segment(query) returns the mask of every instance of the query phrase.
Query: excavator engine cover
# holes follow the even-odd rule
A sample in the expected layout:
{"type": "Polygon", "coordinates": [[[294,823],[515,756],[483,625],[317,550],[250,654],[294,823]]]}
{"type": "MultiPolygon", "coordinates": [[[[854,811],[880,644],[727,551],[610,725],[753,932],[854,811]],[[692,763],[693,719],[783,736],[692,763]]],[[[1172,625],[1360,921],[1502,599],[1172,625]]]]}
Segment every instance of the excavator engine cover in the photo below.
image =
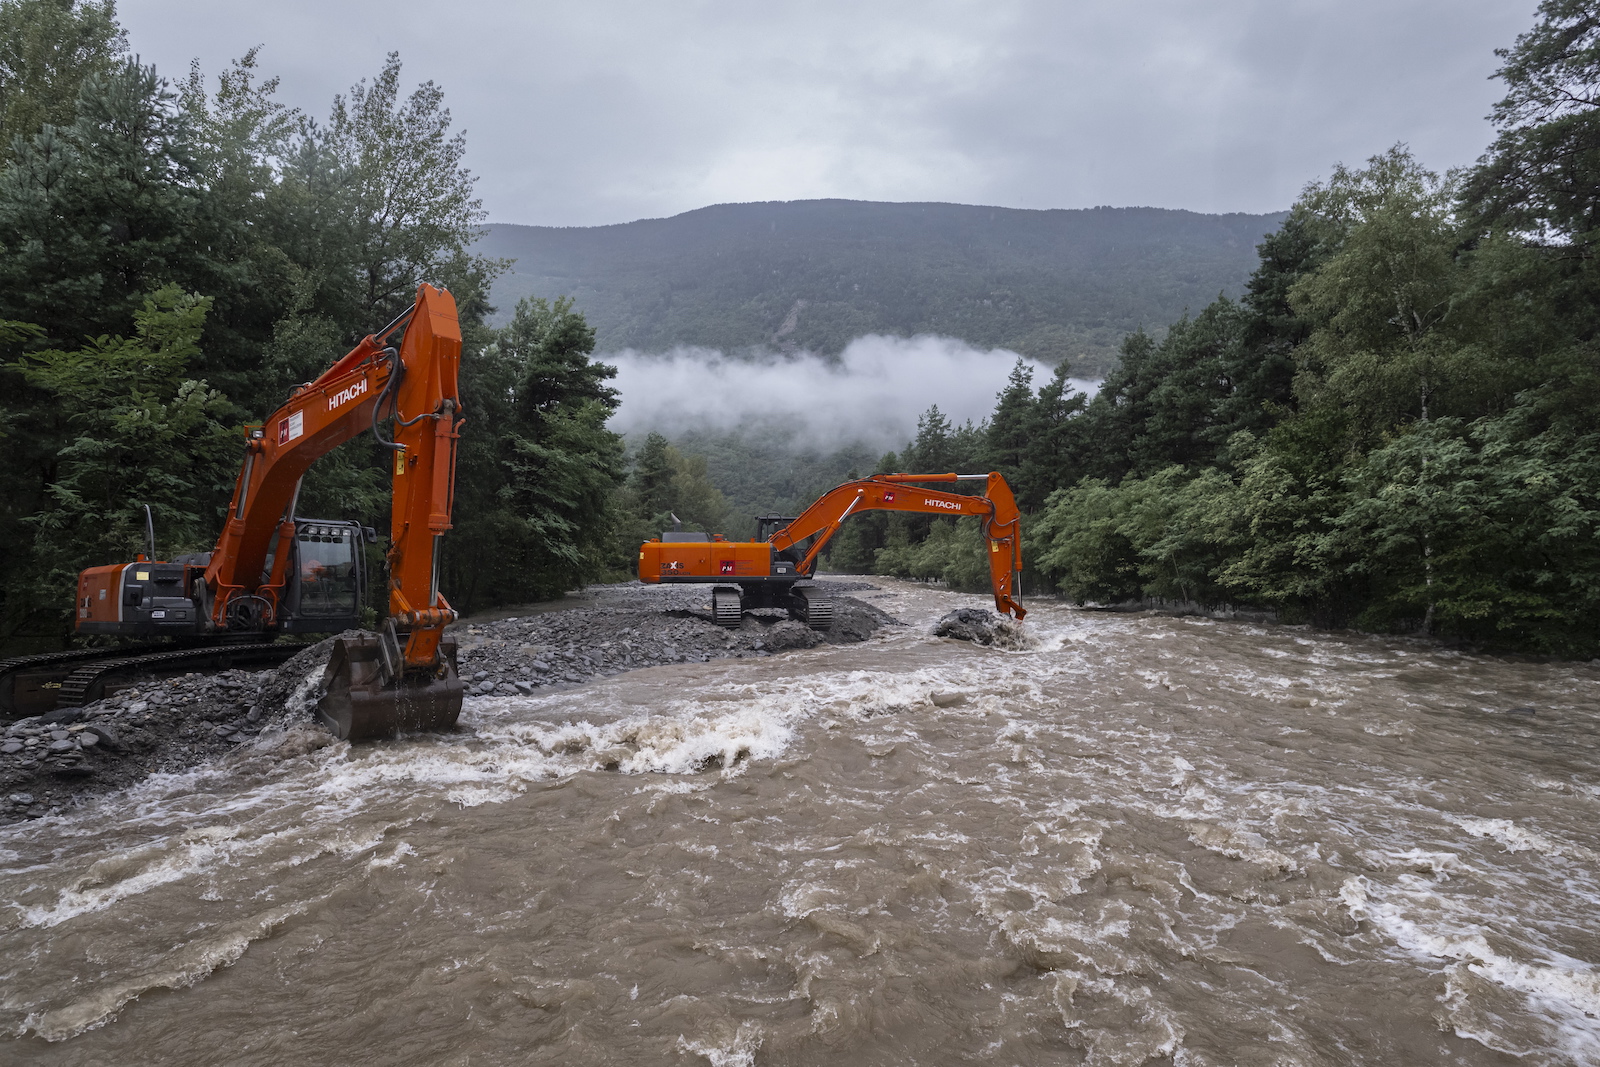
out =
{"type": "Polygon", "coordinates": [[[388,636],[377,634],[336,638],[324,677],[324,695],[317,709],[318,716],[339,740],[361,740],[393,737],[400,733],[454,728],[462,706],[464,691],[457,667],[457,644],[452,636],[439,640],[439,667],[431,675],[402,670],[398,648],[388,636]]]}

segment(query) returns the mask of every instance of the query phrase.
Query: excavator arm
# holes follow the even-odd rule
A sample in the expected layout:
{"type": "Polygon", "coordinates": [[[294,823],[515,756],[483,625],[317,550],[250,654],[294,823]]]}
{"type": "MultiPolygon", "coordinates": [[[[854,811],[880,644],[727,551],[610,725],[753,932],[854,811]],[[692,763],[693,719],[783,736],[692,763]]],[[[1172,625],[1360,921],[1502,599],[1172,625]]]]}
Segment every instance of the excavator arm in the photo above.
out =
{"type": "Polygon", "coordinates": [[[217,631],[273,628],[284,608],[288,552],[280,549],[294,536],[293,507],[302,476],[317,459],[369,428],[391,451],[393,493],[389,553],[389,614],[382,633],[369,639],[340,640],[330,662],[321,713],[340,737],[362,737],[454,722],[462,699],[449,651],[440,653],[444,629],[457,616],[438,588],[439,537],[451,527],[456,446],[462,421],[457,380],[462,342],[454,299],[448,292],[423,284],[410,310],[359,344],[314,381],[300,388],[261,425],[247,428],[246,452],[222,534],[206,568],[200,599],[217,631]],[[379,421],[393,418],[393,441],[383,440],[379,421]]]}
{"type": "Polygon", "coordinates": [[[808,539],[814,539],[795,566],[799,575],[810,577],[824,548],[848,516],[865,511],[881,510],[979,518],[987,542],[992,589],[997,609],[1020,620],[1027,614],[1018,601],[1021,568],[1020,513],[1008,484],[998,472],[983,475],[959,475],[952,473],[928,475],[882,474],[841,484],[812,503],[802,514],[774,533],[769,541],[777,552],[791,551],[808,539]],[[916,487],[916,483],[985,480],[985,495],[969,496],[916,487]]]}

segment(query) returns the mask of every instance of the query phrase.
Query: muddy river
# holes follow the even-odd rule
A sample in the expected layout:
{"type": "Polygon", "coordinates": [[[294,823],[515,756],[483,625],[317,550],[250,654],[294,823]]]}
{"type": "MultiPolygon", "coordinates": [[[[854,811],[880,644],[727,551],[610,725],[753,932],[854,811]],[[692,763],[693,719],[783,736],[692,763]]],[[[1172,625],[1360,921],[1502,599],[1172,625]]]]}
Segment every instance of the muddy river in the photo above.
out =
{"type": "Polygon", "coordinates": [[[927,636],[937,616],[984,600],[888,582],[870,601],[908,623],[858,645],[642,670],[560,692],[469,700],[461,733],[265,760],[242,753],[211,769],[153,779],[96,807],[7,827],[0,838],[0,1061],[10,1064],[1021,1064],[1600,1064],[1600,667],[1473,657],[1398,641],[1204,619],[1091,613],[1038,602],[1027,625],[1036,647],[1003,651],[927,636]]]}

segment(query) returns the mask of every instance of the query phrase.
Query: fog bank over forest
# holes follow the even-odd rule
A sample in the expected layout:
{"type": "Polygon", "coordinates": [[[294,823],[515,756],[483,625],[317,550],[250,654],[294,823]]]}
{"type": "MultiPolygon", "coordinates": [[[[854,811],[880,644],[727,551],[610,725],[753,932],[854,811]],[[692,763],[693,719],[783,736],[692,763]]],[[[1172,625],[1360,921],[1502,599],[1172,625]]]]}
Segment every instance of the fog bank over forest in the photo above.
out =
{"type": "MultiPolygon", "coordinates": [[[[852,340],[836,360],[810,353],[734,359],[714,348],[679,347],[658,355],[628,350],[603,357],[619,369],[615,383],[623,400],[610,425],[626,434],[654,430],[673,436],[688,431],[720,432],[753,425],[792,426],[803,444],[827,450],[848,442],[860,442],[883,451],[900,448],[916,433],[918,416],[936,404],[954,423],[980,423],[989,416],[1020,355],[1001,348],[982,349],[952,338],[932,336],[900,337],[869,335],[852,340]]],[[[1041,385],[1052,377],[1054,368],[1024,359],[1041,385]]],[[[1092,393],[1097,382],[1075,380],[1076,388],[1092,393]]]]}

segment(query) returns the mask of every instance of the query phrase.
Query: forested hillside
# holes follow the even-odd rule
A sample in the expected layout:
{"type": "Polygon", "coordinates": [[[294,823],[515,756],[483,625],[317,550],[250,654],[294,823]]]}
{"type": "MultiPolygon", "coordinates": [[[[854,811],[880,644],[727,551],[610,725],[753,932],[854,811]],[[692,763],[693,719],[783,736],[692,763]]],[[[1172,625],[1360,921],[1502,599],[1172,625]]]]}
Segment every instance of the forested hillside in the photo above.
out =
{"type": "MultiPolygon", "coordinates": [[[[1064,398],[1059,379],[1037,388],[1020,367],[985,426],[961,432],[930,411],[913,445],[882,468],[1000,468],[1033,514],[1025,524],[1032,588],[1054,588],[1080,602],[1148,601],[1269,607],[1290,619],[1384,631],[1425,632],[1485,646],[1589,657],[1600,653],[1600,109],[1600,5],[1591,0],[1545,0],[1538,25],[1502,54],[1506,96],[1493,113],[1497,136],[1476,168],[1446,175],[1430,172],[1402,146],[1310,187],[1265,243],[1242,300],[1216,300],[1157,339],[1136,332],[1123,344],[1121,365],[1091,402],[1064,398]]],[[[982,542],[946,522],[871,516],[854,523],[834,550],[835,565],[982,585],[982,542]]]]}
{"type": "Polygon", "coordinates": [[[1150,207],[1039,211],[957,205],[819,200],[713,206],[668,218],[584,229],[491,224],[477,252],[513,261],[511,270],[495,281],[494,302],[509,308],[522,295],[572,296],[597,330],[600,351],[661,351],[681,344],[735,351],[755,346],[836,354],[853,338],[870,333],[946,335],[979,345],[1008,347],[1052,366],[1068,359],[1079,376],[1099,377],[1115,365],[1117,345],[1134,328],[1156,329],[1225,292],[1237,295],[1254,262],[1254,247],[1283,215],[1208,215],[1150,207]]]}

